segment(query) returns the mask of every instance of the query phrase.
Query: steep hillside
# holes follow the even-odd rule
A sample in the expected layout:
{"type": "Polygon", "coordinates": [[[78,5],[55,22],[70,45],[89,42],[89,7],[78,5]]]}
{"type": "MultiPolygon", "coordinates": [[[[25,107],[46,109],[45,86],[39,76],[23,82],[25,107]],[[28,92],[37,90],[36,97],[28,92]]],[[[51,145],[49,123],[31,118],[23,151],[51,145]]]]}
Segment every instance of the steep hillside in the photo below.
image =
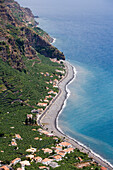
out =
{"type": "Polygon", "coordinates": [[[36,21],[35,23],[34,17],[31,11],[27,8],[21,8],[20,5],[12,0],[3,0],[5,1],[0,1],[0,42],[0,54],[1,58],[14,68],[15,68],[21,71],[25,68],[25,64],[23,60],[23,56],[25,56],[29,58],[30,59],[34,58],[38,60],[39,60],[39,58],[37,54],[37,52],[47,57],[54,58],[65,59],[64,55],[57,49],[51,45],[51,44],[47,41],[52,39],[48,39],[48,35],[47,34],[47,39],[42,37],[45,37],[45,32],[44,32],[36,26],[36,21]],[[40,34],[38,33],[41,32],[40,34]]]}
{"type": "MultiPolygon", "coordinates": [[[[51,62],[49,58],[65,59],[64,55],[56,48],[51,45],[46,39],[46,42],[40,34],[39,36],[38,30],[41,29],[34,26],[35,24],[34,17],[30,9],[23,8],[16,2],[12,0],[0,0],[0,75],[1,73],[0,84],[1,104],[4,106],[5,101],[7,107],[11,106],[10,104],[16,100],[24,103],[27,99],[29,107],[33,105],[33,107],[37,106],[36,103],[40,98],[42,94],[44,99],[44,93],[47,94],[45,81],[49,79],[45,77],[42,81],[41,71],[46,73],[48,71],[50,75],[55,75],[55,70],[57,67],[61,67],[63,66],[56,63],[51,62]],[[32,24],[33,28],[25,24],[28,22],[27,17],[32,24]]],[[[2,112],[5,108],[1,106],[2,112]]],[[[57,76],[53,76],[54,79],[57,76]]]]}
{"type": "MultiPolygon", "coordinates": [[[[33,135],[26,138],[26,135],[31,132],[32,126],[25,126],[26,115],[30,113],[34,109],[40,109],[38,105],[40,101],[44,102],[44,100],[48,101],[47,105],[58,92],[58,88],[54,87],[53,83],[55,79],[60,80],[64,75],[56,71],[58,69],[62,71],[64,70],[62,62],[59,61],[53,62],[49,58],[65,59],[64,55],[57,49],[48,42],[52,40],[49,35],[37,26],[32,13],[29,9],[20,7],[18,3],[12,0],[0,0],[0,152],[3,154],[0,154],[0,162],[3,161],[2,164],[9,164],[12,159],[19,157],[26,154],[25,151],[30,145],[37,145],[37,141],[33,141],[33,135]],[[18,150],[15,150],[15,147],[10,145],[12,138],[15,133],[20,133],[23,137],[23,141],[20,145],[18,150]],[[47,100],[46,97],[51,89],[55,93],[47,100]],[[15,126],[15,129],[10,128],[15,126]]],[[[45,144],[51,143],[54,141],[48,138],[40,143],[39,147],[45,146],[45,144]]],[[[41,108],[44,111],[45,106],[41,108]]],[[[37,124],[33,125],[37,127],[37,124]]]]}

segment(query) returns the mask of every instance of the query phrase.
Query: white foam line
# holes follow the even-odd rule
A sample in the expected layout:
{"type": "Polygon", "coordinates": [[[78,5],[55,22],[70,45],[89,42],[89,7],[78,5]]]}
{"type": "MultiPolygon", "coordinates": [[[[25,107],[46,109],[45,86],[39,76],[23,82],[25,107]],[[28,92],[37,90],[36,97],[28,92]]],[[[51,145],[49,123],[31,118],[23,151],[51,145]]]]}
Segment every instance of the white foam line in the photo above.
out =
{"type": "MultiPolygon", "coordinates": [[[[67,101],[71,93],[72,92],[68,89],[68,85],[72,83],[75,79],[77,74],[77,71],[75,67],[73,65],[72,68],[73,66],[74,76],[73,78],[66,86],[67,95],[62,108],[59,113],[56,119],[56,125],[59,131],[61,131],[65,136],[65,134],[60,128],[58,125],[58,120],[60,115],[65,107],[66,107],[67,101]]],[[[69,62],[68,63],[71,65],[69,62]]]]}
{"type": "Polygon", "coordinates": [[[53,42],[51,44],[55,43],[56,42],[56,38],[51,37],[53,38],[53,42]]]}
{"type": "MultiPolygon", "coordinates": [[[[63,110],[66,106],[67,100],[69,97],[71,93],[69,89],[68,90],[68,85],[72,83],[75,79],[77,74],[77,71],[75,67],[73,65],[72,68],[73,66],[74,75],[73,79],[66,85],[67,96],[64,102],[63,106],[58,115],[56,119],[56,125],[58,130],[62,133],[69,138],[73,140],[79,145],[81,146],[88,151],[90,151],[90,153],[94,155],[94,156],[99,158],[100,160],[104,162],[112,168],[113,168],[113,165],[105,159],[100,156],[100,155],[96,153],[91,149],[89,148],[85,145],[73,138],[68,135],[65,134],[58,125],[58,121],[59,117],[63,110]]],[[[71,65],[69,62],[68,63],[71,65]]]]}

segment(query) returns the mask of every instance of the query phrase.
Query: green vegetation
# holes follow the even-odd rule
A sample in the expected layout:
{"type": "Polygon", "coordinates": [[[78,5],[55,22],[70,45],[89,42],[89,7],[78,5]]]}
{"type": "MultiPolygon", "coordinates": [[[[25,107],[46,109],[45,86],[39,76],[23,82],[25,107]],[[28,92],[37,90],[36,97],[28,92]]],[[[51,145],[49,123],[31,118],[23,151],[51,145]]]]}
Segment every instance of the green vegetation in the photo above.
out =
{"type": "MultiPolygon", "coordinates": [[[[54,76],[51,79],[55,79],[56,78],[55,73],[55,69],[61,66],[56,63],[52,63],[49,58],[45,58],[45,57],[40,55],[40,63],[36,62],[32,68],[32,65],[34,61],[35,60],[29,60],[23,59],[26,60],[26,74],[25,72],[18,72],[20,71],[14,69],[7,64],[5,63],[1,60],[0,63],[0,78],[1,76],[0,83],[0,96],[1,94],[0,101],[0,130],[1,128],[0,152],[1,150],[5,151],[0,155],[0,160],[6,161],[10,161],[16,157],[19,157],[25,154],[25,150],[31,145],[39,149],[40,148],[53,143],[54,140],[49,139],[51,138],[46,137],[45,138],[43,134],[43,141],[38,142],[34,140],[33,141],[34,137],[40,136],[38,132],[32,132],[33,127],[31,126],[26,126],[24,122],[27,114],[30,113],[33,108],[38,108],[37,103],[41,100],[39,99],[44,99],[47,94],[46,85],[47,87],[46,81],[49,81],[51,77],[45,77],[39,73],[43,71],[44,73],[48,72],[49,74],[54,76]],[[11,142],[12,136],[16,133],[17,133],[21,135],[23,139],[22,141],[18,141],[18,144],[19,150],[15,150],[15,147],[9,145],[11,142]],[[13,129],[9,128],[11,127],[16,127],[13,129]]],[[[52,85],[50,84],[49,84],[48,88],[53,89],[52,85]]],[[[39,127],[34,127],[37,128],[39,127]]]]}
{"type": "MultiPolygon", "coordinates": [[[[21,8],[18,3],[17,3],[12,0],[1,0],[0,21],[0,32],[1,36],[0,43],[0,161],[2,161],[2,164],[9,164],[14,159],[18,157],[22,160],[30,159],[25,156],[30,153],[25,152],[32,147],[36,149],[35,156],[39,156],[45,158],[54,155],[55,151],[49,155],[47,152],[45,155],[41,148],[48,148],[55,147],[58,142],[52,137],[48,137],[42,133],[43,134],[39,133],[37,129],[40,128],[34,121],[30,120],[29,124],[25,122],[27,114],[31,114],[31,110],[41,108],[45,109],[45,106],[41,107],[37,105],[39,102],[43,102],[46,97],[51,90],[58,93],[59,89],[53,86],[55,79],[60,80],[65,73],[64,68],[63,61],[59,64],[56,62],[52,62],[49,58],[65,59],[65,55],[57,49],[47,42],[51,39],[48,34],[41,29],[35,26],[35,22],[32,14],[30,10],[28,9],[21,8]],[[22,139],[16,139],[15,134],[19,134],[22,139]],[[58,70],[64,71],[64,73],[59,72],[58,70]],[[25,20],[30,17],[29,21],[25,20]],[[32,22],[30,27],[29,22],[32,22]],[[36,136],[38,139],[37,141],[36,136]]],[[[87,154],[82,153],[75,148],[74,153],[68,154],[59,163],[60,167],[55,168],[61,170],[77,169],[76,163],[80,163],[79,156],[84,162],[91,161],[87,154]]],[[[32,162],[30,167],[25,168],[31,170],[36,169],[43,163],[38,163],[32,162]]],[[[82,169],[89,169],[93,168],[94,170],[99,169],[98,166],[90,165],[92,166],[82,169]]],[[[19,163],[12,169],[16,169],[21,166],[19,163]]],[[[49,101],[53,98],[48,98],[48,105],[49,101]]],[[[33,117],[36,117],[35,113],[33,113],[33,117]]],[[[54,97],[55,93],[50,96],[54,97]]],[[[59,138],[58,141],[62,141],[59,138]]]]}

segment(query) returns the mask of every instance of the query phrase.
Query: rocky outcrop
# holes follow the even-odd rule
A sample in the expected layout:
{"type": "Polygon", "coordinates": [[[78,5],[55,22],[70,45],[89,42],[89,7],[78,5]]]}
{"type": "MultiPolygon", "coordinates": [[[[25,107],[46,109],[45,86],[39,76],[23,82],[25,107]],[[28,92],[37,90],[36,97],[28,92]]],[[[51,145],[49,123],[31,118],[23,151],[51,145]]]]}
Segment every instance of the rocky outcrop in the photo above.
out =
{"type": "Polygon", "coordinates": [[[30,9],[26,8],[22,8],[18,3],[12,0],[3,0],[5,1],[0,0],[0,50],[0,55],[3,61],[6,62],[14,68],[19,70],[21,71],[26,68],[25,67],[23,57],[27,57],[29,59],[36,59],[39,61],[38,53],[45,56],[46,57],[62,59],[63,59],[64,61],[65,57],[62,52],[61,52],[56,48],[48,42],[52,42],[52,37],[51,39],[49,35],[39,28],[35,27],[35,24],[34,17],[30,9]],[[26,24],[26,23],[31,21],[32,20],[33,27],[29,28],[26,24]]]}
{"type": "Polygon", "coordinates": [[[62,60],[66,59],[65,58],[64,54],[61,52],[56,48],[46,41],[39,35],[35,33],[35,32],[30,29],[26,27],[27,28],[23,28],[26,36],[29,41],[30,45],[36,49],[36,51],[37,51],[41,54],[47,57],[54,58],[64,59],[62,60]]]}
{"type": "Polygon", "coordinates": [[[21,7],[20,6],[18,3],[13,0],[5,0],[5,2],[6,6],[10,8],[10,9],[13,13],[14,16],[18,18],[18,20],[19,20],[27,24],[37,25],[38,24],[34,19],[34,15],[33,15],[31,10],[29,8],[25,8],[21,7]]]}

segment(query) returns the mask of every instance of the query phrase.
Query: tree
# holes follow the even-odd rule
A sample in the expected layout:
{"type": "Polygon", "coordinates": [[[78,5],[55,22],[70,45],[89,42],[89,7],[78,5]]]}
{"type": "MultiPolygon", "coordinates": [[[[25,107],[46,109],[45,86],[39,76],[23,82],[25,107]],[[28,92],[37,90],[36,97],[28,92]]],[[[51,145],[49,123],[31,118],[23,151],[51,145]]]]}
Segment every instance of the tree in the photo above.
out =
{"type": "Polygon", "coordinates": [[[27,118],[26,117],[25,124],[28,125],[28,121],[29,122],[27,118]]]}
{"type": "Polygon", "coordinates": [[[32,117],[31,122],[32,125],[35,124],[35,121],[32,117]]]}
{"type": "Polygon", "coordinates": [[[30,117],[29,120],[30,126],[32,123],[32,119],[30,117]]]}

